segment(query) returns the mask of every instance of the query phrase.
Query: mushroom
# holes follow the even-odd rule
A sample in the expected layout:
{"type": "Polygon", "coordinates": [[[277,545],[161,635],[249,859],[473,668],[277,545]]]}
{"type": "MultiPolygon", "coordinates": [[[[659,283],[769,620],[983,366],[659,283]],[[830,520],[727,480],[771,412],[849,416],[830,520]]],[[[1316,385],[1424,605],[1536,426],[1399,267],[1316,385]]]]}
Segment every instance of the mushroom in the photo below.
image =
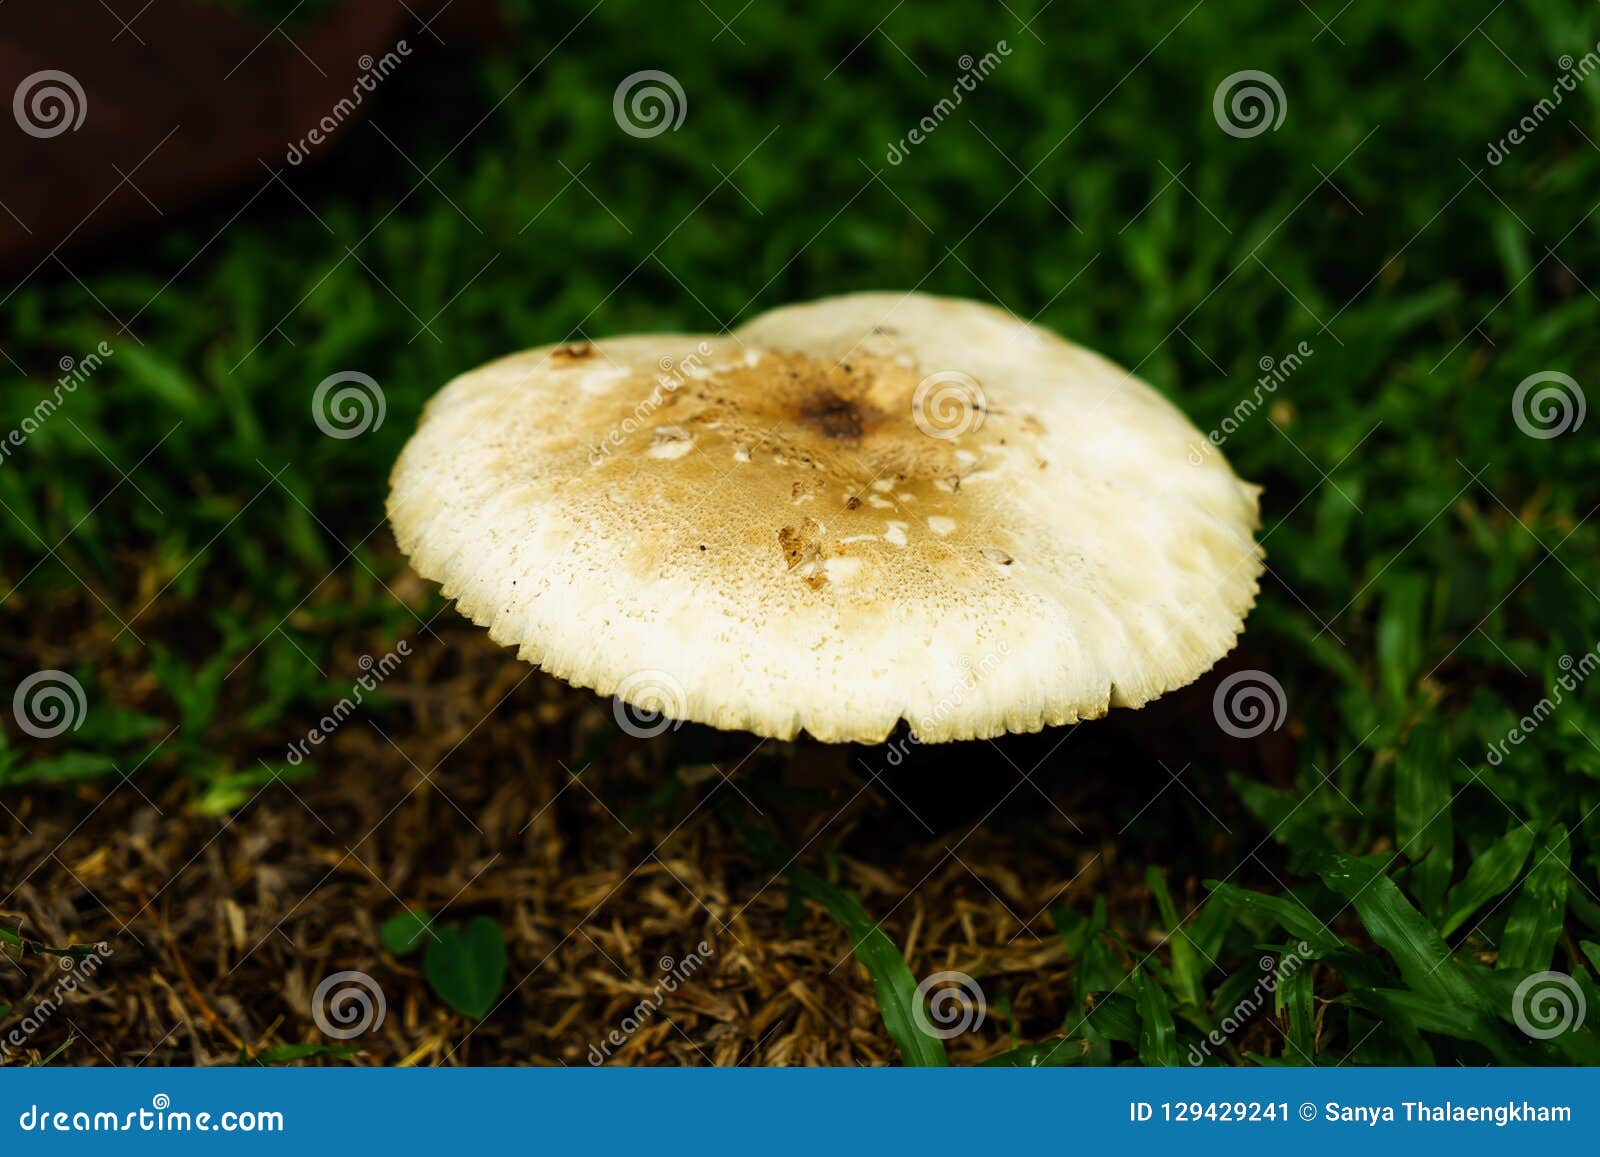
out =
{"type": "Polygon", "coordinates": [[[914,294],[861,293],[773,310],[722,336],[654,334],[544,347],[505,357],[452,380],[431,402],[393,470],[388,513],[401,550],[495,640],[562,679],[662,716],[787,739],[804,730],[821,741],[881,743],[903,719],[922,744],[1032,731],[1140,705],[1196,679],[1233,647],[1257,593],[1264,552],[1255,542],[1259,489],[1238,479],[1218,452],[1191,453],[1204,436],[1152,388],[1102,357],[984,303],[914,294]]]}

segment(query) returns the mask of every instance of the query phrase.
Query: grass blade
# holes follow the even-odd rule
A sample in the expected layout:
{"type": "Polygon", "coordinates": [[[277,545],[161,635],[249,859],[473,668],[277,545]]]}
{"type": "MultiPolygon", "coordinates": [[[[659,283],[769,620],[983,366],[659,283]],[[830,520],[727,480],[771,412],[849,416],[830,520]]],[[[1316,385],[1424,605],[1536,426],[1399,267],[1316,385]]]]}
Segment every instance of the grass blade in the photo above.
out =
{"type": "Polygon", "coordinates": [[[1567,829],[1559,823],[1545,832],[1523,886],[1512,905],[1501,941],[1498,968],[1529,972],[1550,969],[1565,917],[1570,858],[1570,845],[1567,829]]]}
{"type": "Polygon", "coordinates": [[[1140,1026],[1138,1045],[1140,1062],[1148,1066],[1176,1067],[1179,1063],[1175,1025],[1167,996],[1150,976],[1141,969],[1136,968],[1133,975],[1140,1026]]]}
{"type": "Polygon", "coordinates": [[[1464,878],[1448,895],[1445,906],[1446,914],[1440,926],[1440,934],[1447,937],[1459,928],[1472,913],[1485,903],[1506,893],[1514,884],[1532,848],[1535,834],[1532,824],[1523,823],[1515,826],[1473,861],[1464,878]]]}
{"type": "Polygon", "coordinates": [[[1291,935],[1309,944],[1313,950],[1321,954],[1335,952],[1344,947],[1343,943],[1330,933],[1313,913],[1301,903],[1291,898],[1260,893],[1223,882],[1208,881],[1207,885],[1217,899],[1240,910],[1259,912],[1271,919],[1291,935]]]}
{"type": "Polygon", "coordinates": [[[1203,1002],[1202,974],[1197,953],[1179,916],[1163,875],[1153,865],[1146,871],[1146,883],[1155,899],[1167,932],[1167,943],[1170,953],[1173,984],[1180,1003],[1198,1008],[1203,1002]]]}
{"type": "Polygon", "coordinates": [[[1396,884],[1371,862],[1337,854],[1325,858],[1320,874],[1326,884],[1352,904],[1372,939],[1391,956],[1406,984],[1417,993],[1443,1004],[1490,1011],[1490,1001],[1459,967],[1443,937],[1404,896],[1396,884]]]}
{"type": "Polygon", "coordinates": [[[871,919],[856,897],[821,877],[793,866],[772,837],[742,824],[738,828],[757,855],[773,863],[783,873],[795,893],[820,905],[849,935],[855,957],[867,971],[872,980],[886,1028],[908,1066],[947,1066],[948,1057],[941,1039],[922,1030],[917,1014],[921,1000],[916,980],[899,949],[878,924],[871,919]]]}
{"type": "Polygon", "coordinates": [[[1394,808],[1399,847],[1414,866],[1410,881],[1411,890],[1425,911],[1438,911],[1452,875],[1454,835],[1451,813],[1452,787],[1447,769],[1449,765],[1447,736],[1442,727],[1431,721],[1415,726],[1395,762],[1394,808]]]}

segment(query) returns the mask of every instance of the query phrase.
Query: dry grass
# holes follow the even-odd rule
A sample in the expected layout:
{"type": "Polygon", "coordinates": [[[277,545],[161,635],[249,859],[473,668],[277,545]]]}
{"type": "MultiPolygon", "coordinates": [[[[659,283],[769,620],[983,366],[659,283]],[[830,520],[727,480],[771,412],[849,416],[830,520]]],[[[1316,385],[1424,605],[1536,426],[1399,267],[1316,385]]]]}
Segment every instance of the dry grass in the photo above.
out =
{"type": "MultiPolygon", "coordinates": [[[[225,818],[196,814],[189,781],[154,769],[65,790],[34,790],[11,798],[16,834],[0,851],[6,921],[45,944],[109,943],[112,955],[94,976],[11,1059],[36,1062],[71,1039],[60,1059],[80,1063],[217,1064],[292,1043],[329,1043],[311,1020],[312,990],[326,974],[356,968],[379,981],[389,1008],[383,1027],[356,1040],[364,1064],[581,1064],[651,989],[664,956],[679,960],[704,939],[710,958],[611,1058],[622,1064],[878,1064],[895,1059],[866,972],[853,960],[846,934],[819,910],[791,911],[786,883],[745,850],[733,819],[775,827],[814,871],[831,863],[901,947],[916,975],[953,968],[981,978],[992,1005],[983,1027],[950,1043],[953,1060],[969,1062],[1058,1030],[1071,1011],[1065,948],[1050,926],[1049,906],[1107,894],[1129,919],[1149,924],[1148,900],[1082,799],[1054,798],[1019,775],[1059,734],[1000,748],[984,744],[913,753],[907,767],[891,768],[882,749],[832,749],[688,729],[646,742],[613,733],[608,702],[535,673],[446,612],[384,688],[390,705],[347,721],[317,755],[320,773],[301,783],[272,782],[225,818]],[[511,963],[503,1002],[478,1025],[451,1012],[427,987],[416,958],[398,959],[380,948],[378,924],[408,905],[451,919],[488,914],[505,930],[511,963]],[[1001,822],[1020,809],[1030,832],[1022,841],[1001,822]]],[[[34,956],[5,964],[4,999],[22,1011],[46,996],[56,974],[52,958],[34,956]]],[[[337,640],[333,669],[348,670],[393,642],[337,640]]],[[[134,706],[154,689],[128,680],[134,706]]],[[[108,646],[104,685],[119,685],[108,646]]],[[[64,661],[41,647],[29,662],[64,661]]],[[[242,763],[264,752],[230,753],[242,763]]]]}

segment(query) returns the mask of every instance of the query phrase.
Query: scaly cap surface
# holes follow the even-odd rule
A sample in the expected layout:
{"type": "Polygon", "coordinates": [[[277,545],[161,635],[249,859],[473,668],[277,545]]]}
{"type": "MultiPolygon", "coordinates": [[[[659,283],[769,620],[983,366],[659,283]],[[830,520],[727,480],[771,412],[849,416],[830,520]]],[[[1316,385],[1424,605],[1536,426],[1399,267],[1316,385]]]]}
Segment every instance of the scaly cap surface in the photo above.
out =
{"type": "Polygon", "coordinates": [[[500,642],[564,680],[672,717],[787,739],[804,729],[823,741],[881,742],[903,718],[923,743],[1025,732],[1139,705],[1197,678],[1235,645],[1262,571],[1256,488],[1241,482],[1181,413],[1148,386],[1099,356],[985,304],[913,294],[864,293],[772,310],[727,336],[645,335],[529,350],[491,363],[451,381],[433,400],[393,471],[388,515],[411,564],[500,642]]]}

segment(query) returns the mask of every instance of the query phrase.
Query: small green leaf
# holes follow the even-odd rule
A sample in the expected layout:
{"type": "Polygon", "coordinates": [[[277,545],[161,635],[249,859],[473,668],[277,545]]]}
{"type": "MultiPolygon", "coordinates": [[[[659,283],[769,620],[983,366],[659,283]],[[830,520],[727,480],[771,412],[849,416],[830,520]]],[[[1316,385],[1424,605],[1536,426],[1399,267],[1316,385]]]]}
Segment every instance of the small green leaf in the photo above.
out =
{"type": "Polygon", "coordinates": [[[434,929],[436,938],[428,942],[424,958],[424,970],[432,989],[452,1008],[473,1019],[480,1019],[490,1011],[503,986],[507,967],[507,956],[502,931],[489,917],[478,916],[462,928],[458,924],[434,929]]]}
{"type": "Polygon", "coordinates": [[[1141,1063],[1147,1066],[1176,1067],[1179,1063],[1174,1020],[1166,995],[1152,978],[1136,967],[1133,977],[1140,1023],[1138,1050],[1141,1063]]]}
{"type": "Polygon", "coordinates": [[[150,347],[134,347],[119,345],[117,360],[137,386],[141,387],[152,401],[165,403],[185,417],[192,418],[205,413],[208,404],[204,394],[178,362],[151,351],[150,347]]]}
{"type": "Polygon", "coordinates": [[[1303,963],[1279,983],[1274,995],[1275,1011],[1287,1011],[1289,1020],[1288,1042],[1291,1047],[1284,1054],[1302,1063],[1314,1064],[1315,1040],[1316,1032],[1313,975],[1313,970],[1307,963],[1303,963]]]}
{"type": "Polygon", "coordinates": [[[1103,897],[1097,897],[1091,918],[1092,934],[1083,949],[1081,960],[1074,979],[1075,997],[1081,1006],[1085,1006],[1090,993],[1115,991],[1126,975],[1125,965],[1116,952],[1114,937],[1106,931],[1106,911],[1103,897]]]}
{"type": "Polygon", "coordinates": [[[1166,931],[1167,943],[1170,952],[1173,986],[1180,1003],[1198,1008],[1203,1002],[1202,972],[1195,948],[1183,926],[1165,879],[1155,865],[1150,865],[1146,873],[1146,883],[1155,899],[1166,931]]]}
{"type": "Polygon", "coordinates": [[[1109,993],[1099,998],[1087,1015],[1086,1019],[1096,1032],[1109,1039],[1136,1045],[1140,1038],[1141,1026],[1138,1006],[1132,998],[1118,993],[1109,993]]]}
{"type": "Polygon", "coordinates": [[[1369,935],[1394,961],[1407,985],[1420,995],[1443,1003],[1492,1013],[1491,1001],[1460,966],[1442,937],[1401,892],[1397,885],[1372,862],[1340,854],[1324,857],[1319,872],[1327,886],[1345,898],[1355,908],[1369,935]]]}
{"type": "Polygon", "coordinates": [[[1333,851],[1333,846],[1322,829],[1320,819],[1312,808],[1303,806],[1304,800],[1276,790],[1264,784],[1235,773],[1229,773],[1228,780],[1245,807],[1268,831],[1273,840],[1284,847],[1309,853],[1333,851]]]}
{"type": "Polygon", "coordinates": [[[1053,926],[1067,948],[1068,954],[1075,959],[1082,956],[1091,938],[1099,931],[1094,925],[1092,917],[1079,914],[1067,905],[1063,904],[1051,909],[1050,914],[1053,926]]]}
{"type": "Polygon", "coordinates": [[[1269,895],[1222,882],[1208,881],[1207,886],[1211,888],[1216,899],[1242,910],[1255,910],[1270,918],[1291,935],[1303,940],[1316,951],[1324,954],[1337,951],[1344,946],[1303,903],[1291,897],[1269,895]]]}
{"type": "Polygon", "coordinates": [[[1532,824],[1522,823],[1513,827],[1472,862],[1463,880],[1450,891],[1445,906],[1446,913],[1440,929],[1442,935],[1449,936],[1461,926],[1481,905],[1506,893],[1515,882],[1532,847],[1535,833],[1532,824]]]}
{"type": "Polygon", "coordinates": [[[1395,574],[1387,584],[1377,624],[1375,646],[1382,699],[1392,719],[1399,719],[1412,692],[1420,669],[1424,634],[1424,612],[1427,590],[1425,576],[1414,572],[1395,574]]]}
{"type": "Polygon", "coordinates": [[[1600,943],[1585,940],[1580,942],[1580,946],[1592,969],[1600,975],[1600,943]]]}
{"type": "Polygon", "coordinates": [[[1518,1057],[1508,1050],[1502,1031],[1492,1018],[1484,1013],[1447,1002],[1430,999],[1412,991],[1397,989],[1357,989],[1353,990],[1355,998],[1389,1021],[1409,1026],[1413,1029],[1440,1034],[1481,1044],[1502,1064],[1518,1064],[1518,1057]]]}
{"type": "Polygon", "coordinates": [[[108,756],[73,750],[57,757],[31,762],[7,773],[4,781],[9,784],[66,784],[89,781],[103,777],[116,770],[116,762],[108,756]]]}
{"type": "Polygon", "coordinates": [[[1452,874],[1454,837],[1451,810],[1453,791],[1448,771],[1448,737],[1443,727],[1431,721],[1418,724],[1410,733],[1395,760],[1395,820],[1400,849],[1414,866],[1408,886],[1425,912],[1437,912],[1452,874]]]}
{"type": "Polygon", "coordinates": [[[1508,914],[1504,933],[1501,939],[1497,968],[1526,972],[1550,969],[1565,917],[1570,858],[1570,845],[1567,829],[1559,824],[1545,831],[1534,857],[1534,862],[1508,914]]]}
{"type": "Polygon", "coordinates": [[[431,933],[431,918],[416,909],[409,909],[386,920],[379,928],[380,940],[386,949],[397,956],[404,956],[414,952],[431,933]]]}

